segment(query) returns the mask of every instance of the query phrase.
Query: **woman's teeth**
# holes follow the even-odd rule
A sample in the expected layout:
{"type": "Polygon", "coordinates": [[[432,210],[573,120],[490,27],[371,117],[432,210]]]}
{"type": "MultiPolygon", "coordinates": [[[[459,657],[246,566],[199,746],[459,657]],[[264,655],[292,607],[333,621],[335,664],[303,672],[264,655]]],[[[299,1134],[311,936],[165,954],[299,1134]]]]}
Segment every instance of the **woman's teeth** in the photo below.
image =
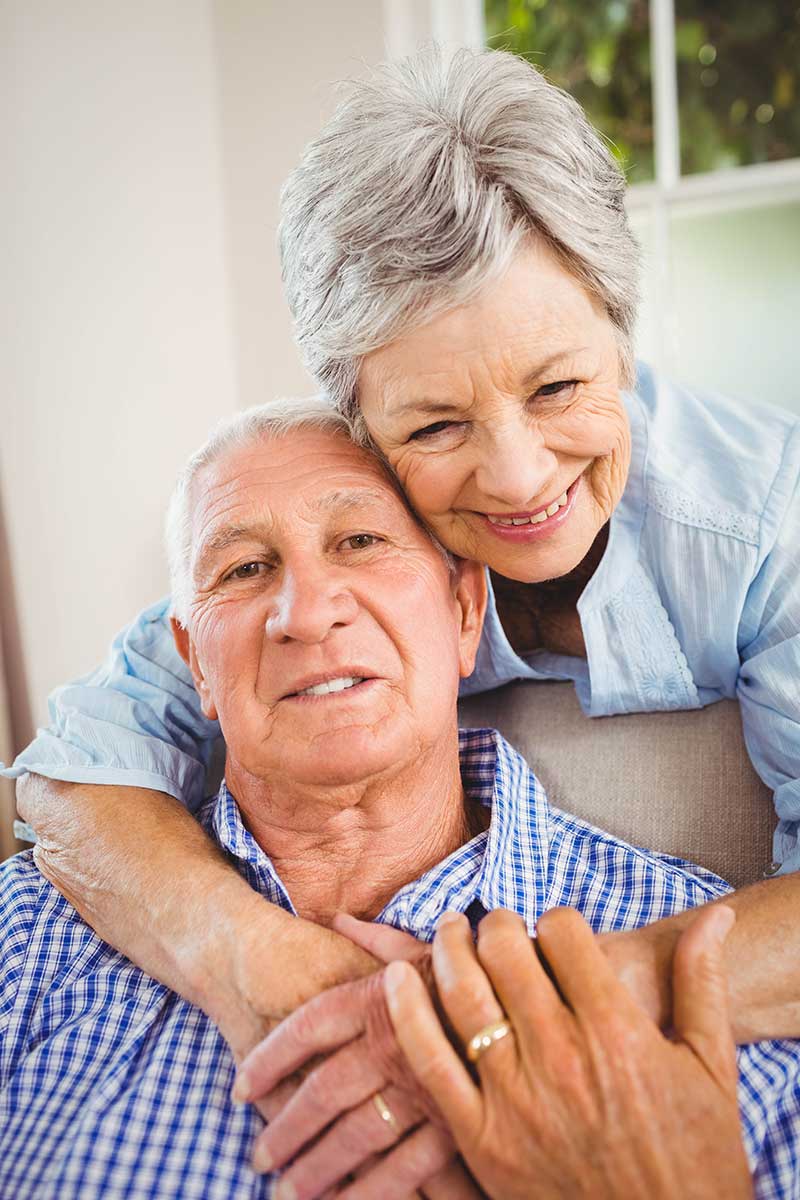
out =
{"type": "Polygon", "coordinates": [[[297,693],[297,695],[303,696],[308,695],[314,696],[323,695],[348,689],[362,682],[363,678],[345,677],[340,677],[311,687],[297,693]]]}
{"type": "Polygon", "coordinates": [[[504,518],[487,515],[488,520],[493,524],[507,526],[516,526],[542,523],[549,517],[553,516],[559,509],[567,504],[568,499],[566,490],[557,500],[550,504],[547,508],[530,517],[510,518],[504,518]]]}

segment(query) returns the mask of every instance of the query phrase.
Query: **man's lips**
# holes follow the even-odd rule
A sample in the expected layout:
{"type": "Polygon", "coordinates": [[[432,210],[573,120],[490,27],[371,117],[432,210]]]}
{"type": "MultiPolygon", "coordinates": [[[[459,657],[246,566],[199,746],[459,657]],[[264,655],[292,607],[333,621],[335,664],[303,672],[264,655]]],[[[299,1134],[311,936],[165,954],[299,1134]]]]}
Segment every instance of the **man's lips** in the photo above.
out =
{"type": "Polygon", "coordinates": [[[323,698],[330,696],[351,693],[376,680],[374,670],[358,665],[348,665],[344,667],[315,673],[295,680],[279,700],[294,699],[304,700],[321,698],[319,696],[302,694],[313,688],[336,683],[343,680],[353,680],[358,681],[346,687],[340,687],[321,694],[323,698]]]}

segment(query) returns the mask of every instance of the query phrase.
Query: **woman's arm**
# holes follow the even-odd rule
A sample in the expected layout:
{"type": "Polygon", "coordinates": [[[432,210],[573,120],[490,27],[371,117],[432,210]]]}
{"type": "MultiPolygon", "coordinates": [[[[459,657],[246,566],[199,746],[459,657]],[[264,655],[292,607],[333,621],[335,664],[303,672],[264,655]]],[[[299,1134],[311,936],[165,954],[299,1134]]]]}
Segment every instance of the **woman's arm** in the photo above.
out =
{"type": "MultiPolygon", "coordinates": [[[[723,897],[722,903],[735,910],[737,921],[725,945],[724,963],[727,976],[734,1038],[738,1044],[767,1039],[800,1036],[800,877],[795,874],[764,881],[723,897]]],[[[690,910],[630,931],[598,935],[598,939],[616,973],[641,1006],[662,1028],[671,1024],[673,1009],[671,965],[675,946],[695,914],[690,910]]]]}
{"type": "Polygon", "coordinates": [[[368,974],[377,967],[374,959],[343,936],[295,917],[263,899],[243,880],[182,805],[163,793],[139,788],[65,783],[30,774],[17,781],[19,813],[37,831],[36,862],[43,874],[70,900],[84,919],[105,939],[148,973],[204,1010],[217,1025],[239,1059],[273,1026],[306,1000],[330,986],[368,974]]]}

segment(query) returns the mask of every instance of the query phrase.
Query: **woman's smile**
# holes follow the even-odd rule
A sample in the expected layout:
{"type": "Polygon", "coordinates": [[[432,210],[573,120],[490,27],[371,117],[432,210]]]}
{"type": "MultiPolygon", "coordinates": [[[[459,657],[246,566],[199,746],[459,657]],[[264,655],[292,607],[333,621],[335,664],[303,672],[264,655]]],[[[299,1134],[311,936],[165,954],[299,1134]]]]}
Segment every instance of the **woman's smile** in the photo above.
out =
{"type": "Polygon", "coordinates": [[[563,526],[571,515],[581,483],[581,476],[556,499],[532,511],[507,514],[495,513],[478,514],[483,520],[491,533],[502,539],[514,542],[527,542],[549,537],[563,526]]]}

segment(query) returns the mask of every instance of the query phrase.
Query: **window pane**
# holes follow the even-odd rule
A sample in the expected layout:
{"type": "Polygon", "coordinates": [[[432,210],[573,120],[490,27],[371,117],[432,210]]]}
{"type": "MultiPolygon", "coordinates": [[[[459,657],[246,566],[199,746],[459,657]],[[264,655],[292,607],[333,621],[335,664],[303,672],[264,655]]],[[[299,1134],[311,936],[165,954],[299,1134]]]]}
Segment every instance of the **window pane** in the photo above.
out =
{"type": "Polygon", "coordinates": [[[675,0],[682,174],[688,174],[800,156],[800,0],[701,0],[675,0]]]}
{"type": "Polygon", "coordinates": [[[613,152],[623,166],[631,183],[653,179],[653,143],[648,0],[483,0],[488,45],[522,54],[546,73],[549,79],[574,95],[583,106],[594,125],[610,140],[613,152]]]}
{"type": "Polygon", "coordinates": [[[800,413],[800,401],[797,317],[797,281],[800,276],[800,203],[751,210],[676,217],[671,222],[670,290],[672,315],[666,372],[696,386],[714,388],[744,400],[772,402],[800,413]]]}

